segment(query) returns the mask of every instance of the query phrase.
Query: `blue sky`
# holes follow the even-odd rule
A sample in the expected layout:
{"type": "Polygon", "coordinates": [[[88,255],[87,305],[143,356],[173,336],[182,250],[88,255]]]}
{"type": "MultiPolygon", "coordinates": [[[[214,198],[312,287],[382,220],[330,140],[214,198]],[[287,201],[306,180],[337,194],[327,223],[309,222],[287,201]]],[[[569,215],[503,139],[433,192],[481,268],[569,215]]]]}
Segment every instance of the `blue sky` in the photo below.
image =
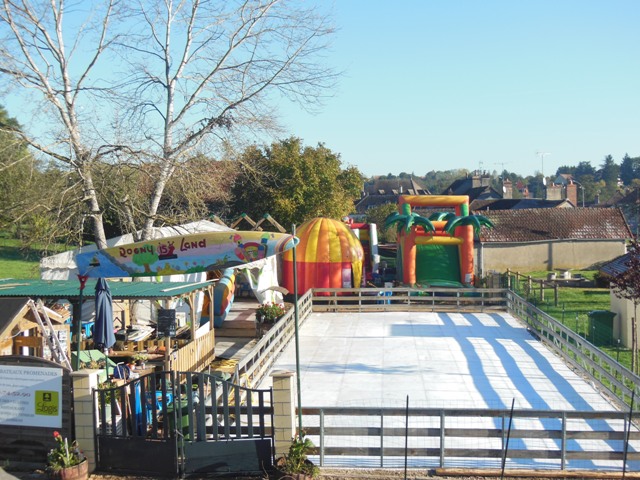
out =
{"type": "Polygon", "coordinates": [[[507,170],[528,176],[542,170],[551,176],[560,165],[574,165],[587,160],[597,169],[609,153],[619,164],[625,153],[640,157],[640,0],[538,0],[534,1],[428,0],[420,1],[336,0],[332,8],[338,32],[327,61],[345,72],[334,95],[317,114],[308,113],[291,104],[281,105],[284,124],[290,134],[302,138],[307,146],[322,142],[341,157],[344,165],[355,165],[367,175],[407,172],[422,175],[432,170],[466,169],[507,170]],[[544,165],[538,152],[545,152],[544,165]]]}

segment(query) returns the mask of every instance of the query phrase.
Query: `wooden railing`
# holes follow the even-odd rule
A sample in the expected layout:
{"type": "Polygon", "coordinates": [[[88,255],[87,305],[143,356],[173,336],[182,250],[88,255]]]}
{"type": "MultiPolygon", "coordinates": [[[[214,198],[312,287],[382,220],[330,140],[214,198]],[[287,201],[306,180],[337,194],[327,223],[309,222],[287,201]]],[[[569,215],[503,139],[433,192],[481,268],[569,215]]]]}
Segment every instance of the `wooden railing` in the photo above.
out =
{"type": "Polygon", "coordinates": [[[200,372],[206,370],[210,364],[215,360],[215,331],[212,329],[194,340],[190,341],[174,352],[170,354],[170,369],[174,371],[189,371],[200,372]]]}
{"type": "MultiPolygon", "coordinates": [[[[295,333],[295,308],[292,308],[260,339],[251,351],[238,362],[233,383],[250,387],[258,385],[266,376],[284,348],[293,340],[295,333]]],[[[312,299],[311,290],[298,299],[298,326],[302,325],[312,312],[312,299]]]]}
{"type": "Polygon", "coordinates": [[[313,293],[313,312],[330,312],[341,311],[345,312],[380,311],[471,311],[504,310],[506,305],[506,290],[483,288],[473,289],[433,288],[427,289],[405,288],[348,288],[344,289],[328,288],[314,288],[313,293]]]}

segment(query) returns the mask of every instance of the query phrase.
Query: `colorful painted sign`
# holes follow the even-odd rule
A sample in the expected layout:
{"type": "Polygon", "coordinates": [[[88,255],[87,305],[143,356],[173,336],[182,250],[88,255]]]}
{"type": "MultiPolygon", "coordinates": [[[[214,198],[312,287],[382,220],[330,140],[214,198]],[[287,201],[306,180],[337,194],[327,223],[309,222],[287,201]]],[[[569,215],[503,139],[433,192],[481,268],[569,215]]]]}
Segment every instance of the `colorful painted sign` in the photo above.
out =
{"type": "Polygon", "coordinates": [[[279,233],[252,231],[228,231],[224,232],[206,232],[158,239],[113,247],[101,250],[79,254],[76,258],[79,273],[92,278],[105,277],[130,277],[161,276],[177,274],[186,274],[223,269],[251,262],[286,251],[298,243],[298,239],[292,235],[279,233]]]}

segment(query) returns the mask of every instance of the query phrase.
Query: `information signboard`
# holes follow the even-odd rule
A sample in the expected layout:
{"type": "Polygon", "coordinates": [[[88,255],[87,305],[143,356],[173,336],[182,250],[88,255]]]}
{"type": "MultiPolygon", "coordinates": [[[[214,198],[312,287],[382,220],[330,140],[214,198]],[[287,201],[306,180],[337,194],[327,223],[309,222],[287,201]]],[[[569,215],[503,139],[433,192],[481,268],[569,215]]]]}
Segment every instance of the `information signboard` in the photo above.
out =
{"type": "Polygon", "coordinates": [[[157,321],[158,335],[160,337],[167,337],[171,338],[175,337],[176,333],[176,309],[158,309],[158,323],[157,321]]]}
{"type": "Polygon", "coordinates": [[[53,368],[18,366],[0,366],[0,424],[9,425],[61,428],[62,424],[62,386],[63,370],[59,368],[53,368]]]}

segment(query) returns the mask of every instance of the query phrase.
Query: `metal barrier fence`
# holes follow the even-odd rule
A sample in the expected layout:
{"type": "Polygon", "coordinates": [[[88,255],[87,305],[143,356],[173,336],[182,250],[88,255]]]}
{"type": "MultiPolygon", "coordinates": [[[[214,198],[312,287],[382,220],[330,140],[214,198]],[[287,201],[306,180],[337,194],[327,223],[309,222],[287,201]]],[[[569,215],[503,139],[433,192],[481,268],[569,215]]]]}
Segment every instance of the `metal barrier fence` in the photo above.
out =
{"type": "Polygon", "coordinates": [[[515,316],[522,320],[528,327],[542,342],[559,355],[568,363],[578,369],[590,379],[598,384],[599,388],[615,399],[620,406],[630,407],[632,395],[634,399],[633,411],[637,411],[640,400],[640,377],[621,365],[608,355],[574,332],[512,291],[507,291],[507,310],[515,316]]]}
{"type": "Polygon", "coordinates": [[[347,457],[349,466],[376,468],[398,468],[403,466],[406,455],[410,468],[448,468],[472,465],[477,468],[497,468],[504,459],[509,468],[530,468],[589,469],[594,468],[593,462],[612,470],[622,469],[623,461],[640,461],[640,453],[637,448],[640,432],[634,428],[629,431],[629,412],[603,411],[516,410],[512,413],[507,409],[395,408],[337,407],[332,408],[303,408],[306,434],[318,439],[315,461],[321,466],[345,466],[347,457]],[[627,451],[627,442],[635,443],[635,447],[627,451]]]}
{"type": "MultiPolygon", "coordinates": [[[[401,467],[405,453],[413,466],[450,467],[482,461],[487,468],[509,458],[510,468],[533,463],[538,468],[588,468],[594,462],[604,462],[612,469],[640,460],[640,434],[632,425],[635,418],[629,411],[606,411],[516,410],[510,433],[513,443],[507,451],[505,419],[510,411],[490,409],[400,409],[356,407],[302,408],[308,434],[319,439],[316,461],[322,466],[344,466],[347,460],[350,467],[401,467]],[[403,419],[408,419],[410,427],[401,424],[403,419]],[[636,442],[629,451],[629,442],[636,442]],[[362,443],[353,442],[358,437],[362,443]]],[[[532,334],[586,376],[623,408],[629,406],[634,390],[638,399],[640,378],[584,339],[513,292],[506,289],[454,289],[371,288],[367,289],[314,289],[299,299],[298,313],[301,326],[312,312],[447,311],[507,311],[525,323],[532,334]]],[[[263,337],[249,355],[238,364],[238,375],[257,384],[267,373],[277,357],[294,335],[294,314],[293,309],[263,337]]]]}

